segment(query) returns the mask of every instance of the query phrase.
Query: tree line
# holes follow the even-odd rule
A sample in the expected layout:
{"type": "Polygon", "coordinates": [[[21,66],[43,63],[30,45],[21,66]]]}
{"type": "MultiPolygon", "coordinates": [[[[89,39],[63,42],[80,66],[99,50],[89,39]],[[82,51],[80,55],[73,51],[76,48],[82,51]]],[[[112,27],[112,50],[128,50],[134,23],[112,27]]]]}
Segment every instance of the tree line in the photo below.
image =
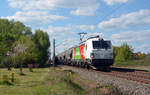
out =
{"type": "Polygon", "coordinates": [[[123,64],[121,65],[126,64],[125,62],[136,60],[144,59],[146,56],[146,54],[140,52],[134,53],[132,46],[131,46],[126,43],[124,43],[120,46],[115,46],[113,47],[114,53],[114,59],[115,65],[119,64],[123,64]]]}
{"type": "Polygon", "coordinates": [[[36,29],[33,33],[31,28],[25,25],[21,22],[12,20],[5,19],[1,19],[0,17],[0,67],[8,67],[9,70],[12,66],[16,67],[21,66],[27,66],[27,64],[39,64],[40,66],[44,66],[49,57],[49,52],[48,50],[50,46],[50,42],[49,37],[47,33],[40,29],[36,29]]]}

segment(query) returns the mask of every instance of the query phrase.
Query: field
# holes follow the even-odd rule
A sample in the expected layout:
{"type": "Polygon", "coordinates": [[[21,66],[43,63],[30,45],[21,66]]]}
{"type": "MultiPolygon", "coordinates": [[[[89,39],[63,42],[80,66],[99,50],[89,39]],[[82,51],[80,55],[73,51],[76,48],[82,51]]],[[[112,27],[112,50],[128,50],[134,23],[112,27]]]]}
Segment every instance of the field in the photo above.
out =
{"type": "Polygon", "coordinates": [[[131,67],[144,66],[150,66],[150,57],[145,57],[147,58],[140,59],[136,59],[124,62],[115,62],[114,66],[120,67],[124,66],[125,67],[131,66],[131,67]]]}
{"type": "MultiPolygon", "coordinates": [[[[20,69],[12,69],[12,71],[7,71],[7,69],[0,69],[0,95],[98,95],[100,94],[96,94],[99,88],[95,87],[98,85],[86,79],[81,78],[79,75],[71,71],[67,70],[63,70],[59,68],[44,68],[42,69],[34,69],[33,72],[29,72],[29,70],[27,69],[23,69],[23,71],[25,75],[20,75],[19,70],[20,69]],[[9,83],[5,84],[2,83],[2,75],[8,75],[9,77],[9,83]],[[14,72],[15,74],[15,82],[11,82],[10,77],[11,79],[11,73],[14,72]]],[[[113,86],[111,84],[110,86],[105,87],[107,86],[102,87],[101,85],[101,88],[105,88],[104,91],[98,92],[100,93],[104,93],[109,91],[107,90],[112,90],[113,86]]]]}
{"type": "Polygon", "coordinates": [[[85,94],[85,91],[79,86],[75,83],[71,83],[74,85],[69,85],[71,84],[67,83],[69,78],[67,79],[65,79],[67,75],[64,75],[68,73],[67,72],[63,72],[61,73],[58,71],[53,72],[53,69],[34,69],[34,72],[29,72],[29,70],[28,69],[24,69],[24,71],[25,75],[21,76],[19,75],[19,71],[18,69],[14,69],[11,71],[7,71],[7,69],[1,69],[0,71],[0,75],[5,74],[10,76],[13,71],[15,74],[15,82],[9,85],[0,85],[0,95],[61,95],[76,95],[85,94]],[[58,72],[60,73],[57,73],[58,72]]]}

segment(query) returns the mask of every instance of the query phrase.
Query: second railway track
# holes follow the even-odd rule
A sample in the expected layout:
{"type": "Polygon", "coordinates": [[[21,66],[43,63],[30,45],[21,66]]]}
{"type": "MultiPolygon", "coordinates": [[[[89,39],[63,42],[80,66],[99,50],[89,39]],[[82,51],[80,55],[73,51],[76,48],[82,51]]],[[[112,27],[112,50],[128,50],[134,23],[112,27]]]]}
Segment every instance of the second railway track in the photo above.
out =
{"type": "Polygon", "coordinates": [[[138,71],[135,70],[131,72],[129,71],[130,72],[126,71],[122,72],[114,70],[113,69],[109,72],[105,72],[97,70],[93,70],[91,69],[89,70],[84,68],[74,67],[75,68],[85,70],[91,72],[95,72],[99,74],[107,75],[120,78],[132,81],[136,81],[136,82],[150,85],[150,72],[138,71]]]}
{"type": "Polygon", "coordinates": [[[110,75],[112,76],[121,78],[129,80],[138,82],[146,84],[150,84],[150,76],[144,75],[140,75],[137,73],[127,73],[121,72],[113,71],[111,72],[106,72],[108,73],[104,72],[100,72],[101,74],[110,75]]]}

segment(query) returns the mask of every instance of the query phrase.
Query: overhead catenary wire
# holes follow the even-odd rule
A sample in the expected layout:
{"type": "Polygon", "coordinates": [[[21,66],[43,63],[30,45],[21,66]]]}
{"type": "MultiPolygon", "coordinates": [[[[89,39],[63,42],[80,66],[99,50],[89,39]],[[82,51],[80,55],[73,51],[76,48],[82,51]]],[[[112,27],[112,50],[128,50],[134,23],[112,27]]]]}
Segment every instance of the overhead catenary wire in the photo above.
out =
{"type": "Polygon", "coordinates": [[[102,21],[106,19],[106,18],[110,16],[121,8],[127,4],[125,3],[122,4],[114,9],[103,17],[100,21],[102,21]]]}

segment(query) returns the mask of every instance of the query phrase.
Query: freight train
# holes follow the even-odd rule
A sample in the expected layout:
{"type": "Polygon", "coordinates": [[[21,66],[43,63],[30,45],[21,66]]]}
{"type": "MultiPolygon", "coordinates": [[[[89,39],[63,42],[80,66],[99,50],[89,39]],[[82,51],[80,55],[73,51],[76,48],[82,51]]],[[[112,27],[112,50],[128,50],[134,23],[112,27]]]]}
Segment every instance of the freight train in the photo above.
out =
{"type": "Polygon", "coordinates": [[[79,45],[71,48],[57,55],[57,57],[58,63],[63,64],[65,64],[75,66],[79,66],[87,68],[98,69],[102,69],[106,70],[109,69],[110,66],[114,63],[113,54],[113,48],[110,40],[103,40],[105,39],[98,37],[100,36],[94,36],[96,37],[91,37],[87,39],[87,40],[83,42],[79,45]]]}

